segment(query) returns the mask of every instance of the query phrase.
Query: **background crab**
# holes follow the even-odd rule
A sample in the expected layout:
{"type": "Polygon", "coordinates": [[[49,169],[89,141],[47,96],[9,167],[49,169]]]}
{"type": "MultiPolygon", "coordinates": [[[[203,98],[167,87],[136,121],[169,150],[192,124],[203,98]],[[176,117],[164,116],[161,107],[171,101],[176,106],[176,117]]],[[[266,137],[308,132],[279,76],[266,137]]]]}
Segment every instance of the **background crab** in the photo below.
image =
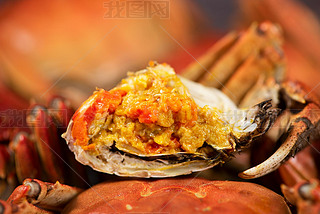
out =
{"type": "MultiPolygon", "coordinates": [[[[1,118],[2,125],[6,122],[6,130],[1,133],[1,145],[0,149],[1,153],[1,198],[5,200],[16,186],[27,178],[37,178],[52,182],[59,181],[63,183],[85,187],[87,179],[84,167],[75,161],[75,160],[61,141],[60,135],[73,113],[73,111],[68,105],[62,97],[53,97],[49,99],[47,106],[38,104],[33,104],[29,107],[25,102],[21,102],[19,106],[13,106],[13,102],[7,103],[17,110],[14,111],[6,110],[10,113],[1,118]],[[70,170],[67,166],[71,166],[77,172],[70,170]],[[79,174],[83,180],[79,179],[79,174]]],[[[14,99],[22,99],[17,97],[10,94],[14,99]]]]}

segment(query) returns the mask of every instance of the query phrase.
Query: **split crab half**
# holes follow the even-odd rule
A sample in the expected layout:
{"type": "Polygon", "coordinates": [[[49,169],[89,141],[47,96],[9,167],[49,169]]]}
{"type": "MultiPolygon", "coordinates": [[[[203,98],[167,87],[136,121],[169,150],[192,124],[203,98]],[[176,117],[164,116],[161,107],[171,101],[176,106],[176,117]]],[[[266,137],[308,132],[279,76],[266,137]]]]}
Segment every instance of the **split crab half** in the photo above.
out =
{"type": "Polygon", "coordinates": [[[264,101],[248,109],[240,109],[224,94],[219,90],[207,87],[178,76],[169,65],[152,62],[146,69],[133,73],[129,73],[127,78],[122,80],[116,87],[109,91],[99,89],[88,99],[81,106],[74,115],[65,134],[63,135],[78,161],[99,171],[124,176],[147,177],[169,177],[181,175],[210,168],[229,159],[231,154],[248,146],[253,139],[265,133],[273,123],[279,111],[271,106],[271,100],[264,101]]]}
{"type": "Polygon", "coordinates": [[[319,112],[320,102],[317,96],[300,82],[284,78],[286,69],[285,55],[282,49],[282,29],[278,26],[267,21],[260,24],[254,23],[244,32],[231,32],[220,40],[201,57],[182,72],[182,77],[177,76],[169,65],[152,63],[147,69],[131,74],[111,91],[98,90],[80,107],[73,117],[64,136],[70,148],[75,154],[78,161],[99,171],[125,176],[148,177],[170,177],[207,169],[228,160],[232,154],[245,148],[257,137],[266,133],[261,140],[269,139],[274,145],[276,152],[260,164],[239,174],[243,178],[250,179],[260,177],[275,170],[283,163],[312,142],[320,138],[320,116],[319,112]]]}

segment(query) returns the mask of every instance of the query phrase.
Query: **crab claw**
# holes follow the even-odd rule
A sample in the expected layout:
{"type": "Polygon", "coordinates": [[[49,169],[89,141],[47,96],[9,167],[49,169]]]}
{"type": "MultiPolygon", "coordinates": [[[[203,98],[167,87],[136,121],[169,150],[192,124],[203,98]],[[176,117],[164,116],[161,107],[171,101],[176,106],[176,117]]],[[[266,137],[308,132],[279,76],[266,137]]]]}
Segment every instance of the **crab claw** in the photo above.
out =
{"type": "Polygon", "coordinates": [[[320,115],[319,107],[314,103],[310,103],[305,106],[301,112],[294,116],[287,132],[280,137],[279,142],[284,141],[275,153],[262,163],[239,174],[240,177],[247,179],[251,179],[260,177],[269,173],[275,170],[285,161],[292,157],[298,152],[302,149],[310,144],[315,139],[319,138],[320,129],[320,125],[319,121],[320,115]]]}
{"type": "Polygon", "coordinates": [[[81,189],[61,184],[57,181],[55,184],[44,182],[34,179],[26,179],[23,184],[16,188],[7,201],[11,206],[11,208],[9,207],[3,206],[4,210],[4,213],[6,213],[7,209],[13,209],[18,213],[52,213],[49,211],[61,211],[68,202],[76,196],[82,191],[81,189]]]}
{"type": "Polygon", "coordinates": [[[320,187],[319,180],[313,179],[309,180],[311,181],[302,181],[298,183],[294,186],[293,187],[289,187],[285,185],[281,185],[281,189],[284,195],[288,201],[292,204],[297,206],[298,208],[298,213],[319,213],[320,211],[320,187]]]}

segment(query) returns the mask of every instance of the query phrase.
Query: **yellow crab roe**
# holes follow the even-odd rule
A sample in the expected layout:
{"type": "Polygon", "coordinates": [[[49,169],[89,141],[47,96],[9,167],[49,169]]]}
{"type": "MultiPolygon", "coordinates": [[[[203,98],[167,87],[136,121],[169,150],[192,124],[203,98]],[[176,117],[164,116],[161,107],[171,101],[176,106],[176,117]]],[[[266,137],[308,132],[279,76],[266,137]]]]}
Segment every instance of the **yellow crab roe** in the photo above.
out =
{"type": "Polygon", "coordinates": [[[128,78],[123,80],[114,90],[121,90],[126,92],[126,95],[122,97],[122,101],[113,114],[109,114],[105,120],[98,119],[100,116],[92,123],[89,129],[89,134],[92,138],[90,143],[96,145],[104,145],[111,146],[113,142],[116,142],[116,147],[121,150],[129,153],[141,155],[164,154],[172,154],[178,152],[185,152],[194,153],[206,142],[217,149],[231,149],[232,145],[229,138],[230,127],[219,118],[220,113],[217,109],[213,109],[206,106],[202,108],[198,107],[190,96],[188,91],[175,74],[173,70],[168,71],[168,66],[162,65],[157,65],[139,73],[131,74],[128,78]]]}

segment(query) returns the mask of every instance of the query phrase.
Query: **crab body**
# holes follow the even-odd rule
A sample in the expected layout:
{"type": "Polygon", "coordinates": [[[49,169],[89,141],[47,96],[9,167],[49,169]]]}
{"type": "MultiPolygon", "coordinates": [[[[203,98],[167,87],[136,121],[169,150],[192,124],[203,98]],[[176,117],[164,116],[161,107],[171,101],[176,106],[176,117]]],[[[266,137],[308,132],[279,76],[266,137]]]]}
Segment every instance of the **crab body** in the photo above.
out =
{"type": "Polygon", "coordinates": [[[148,68],[131,75],[112,90],[108,91],[100,90],[94,93],[75,113],[64,136],[70,148],[75,154],[78,161],[100,171],[125,176],[148,177],[168,177],[186,174],[212,167],[227,160],[232,153],[248,145],[251,140],[267,131],[272,124],[277,114],[277,109],[271,108],[270,101],[265,101],[248,110],[239,110],[228,97],[217,90],[177,77],[172,68],[164,64],[157,64],[152,62],[148,68]]]}

